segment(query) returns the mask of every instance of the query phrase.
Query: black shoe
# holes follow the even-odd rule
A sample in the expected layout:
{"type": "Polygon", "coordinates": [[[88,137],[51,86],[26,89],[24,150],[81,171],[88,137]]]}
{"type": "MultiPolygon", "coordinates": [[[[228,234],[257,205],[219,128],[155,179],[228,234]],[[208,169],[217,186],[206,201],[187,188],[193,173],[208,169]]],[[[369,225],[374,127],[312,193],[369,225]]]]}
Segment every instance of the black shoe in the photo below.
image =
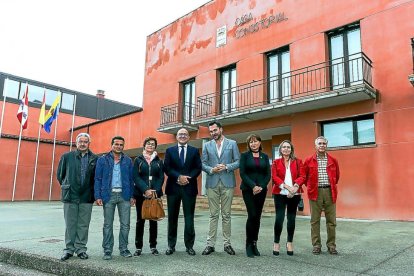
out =
{"type": "Polygon", "coordinates": [[[273,250],[273,255],[275,256],[279,256],[279,251],[277,251],[273,250]]]}
{"type": "Polygon", "coordinates": [[[151,248],[150,251],[151,249],[151,254],[157,256],[159,255],[159,251],[155,248],[151,248]]]}
{"type": "Polygon", "coordinates": [[[142,249],[136,249],[136,250],[133,255],[134,256],[140,256],[142,252],[142,249]]]}
{"type": "Polygon", "coordinates": [[[210,246],[207,246],[202,253],[202,255],[209,255],[214,252],[215,252],[215,248],[210,246]]]}
{"type": "Polygon", "coordinates": [[[228,245],[224,247],[224,251],[228,253],[230,255],[235,255],[235,252],[231,245],[228,245]]]}
{"type": "Polygon", "coordinates": [[[247,257],[251,258],[255,257],[255,255],[253,249],[253,245],[249,243],[247,244],[246,245],[246,253],[247,257]]]}
{"type": "Polygon", "coordinates": [[[288,246],[286,242],[287,255],[292,256],[293,256],[294,253],[293,250],[291,251],[288,250],[288,246]]]}
{"type": "Polygon", "coordinates": [[[257,245],[257,241],[253,241],[253,254],[256,256],[260,256],[260,252],[258,250],[257,245]]]}
{"type": "Polygon", "coordinates": [[[189,255],[193,256],[197,254],[196,253],[193,249],[194,248],[187,248],[186,251],[189,255]]]}
{"type": "Polygon", "coordinates": [[[61,261],[65,261],[72,257],[73,255],[74,254],[66,253],[62,255],[61,260],[61,261]]]}
{"type": "Polygon", "coordinates": [[[168,255],[172,255],[175,251],[175,247],[170,247],[166,250],[165,254],[168,255]]]}
{"type": "Polygon", "coordinates": [[[81,259],[84,260],[88,259],[88,256],[86,252],[83,252],[76,255],[81,259]]]}

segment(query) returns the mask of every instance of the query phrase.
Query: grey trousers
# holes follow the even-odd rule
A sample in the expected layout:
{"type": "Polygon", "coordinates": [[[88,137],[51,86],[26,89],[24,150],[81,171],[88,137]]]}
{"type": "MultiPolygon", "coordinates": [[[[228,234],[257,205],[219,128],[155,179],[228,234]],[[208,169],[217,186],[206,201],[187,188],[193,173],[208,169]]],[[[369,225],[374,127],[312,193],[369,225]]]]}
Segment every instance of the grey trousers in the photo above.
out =
{"type": "Polygon", "coordinates": [[[79,254],[87,251],[86,245],[88,240],[88,236],[89,226],[91,218],[92,209],[93,203],[64,203],[64,216],[66,228],[65,233],[65,240],[66,248],[64,249],[64,253],[68,253],[73,255],[74,253],[79,254]]]}

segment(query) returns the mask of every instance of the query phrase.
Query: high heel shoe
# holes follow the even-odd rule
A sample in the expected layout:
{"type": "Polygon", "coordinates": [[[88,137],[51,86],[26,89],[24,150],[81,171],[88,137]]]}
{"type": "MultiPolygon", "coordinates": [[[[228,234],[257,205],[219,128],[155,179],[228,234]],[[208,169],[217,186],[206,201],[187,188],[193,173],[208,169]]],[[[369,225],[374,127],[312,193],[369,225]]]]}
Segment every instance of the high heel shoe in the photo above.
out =
{"type": "MultiPolygon", "coordinates": [[[[279,255],[279,251],[273,250],[273,254],[274,256],[278,256],[279,255]]],[[[279,247],[280,247],[280,246],[279,245],[279,247]]],[[[275,248],[275,247],[274,246],[274,248],[275,248]]]]}
{"type": "Polygon", "coordinates": [[[286,243],[287,255],[291,256],[295,253],[294,252],[293,250],[289,251],[288,248],[288,243],[286,243]]]}

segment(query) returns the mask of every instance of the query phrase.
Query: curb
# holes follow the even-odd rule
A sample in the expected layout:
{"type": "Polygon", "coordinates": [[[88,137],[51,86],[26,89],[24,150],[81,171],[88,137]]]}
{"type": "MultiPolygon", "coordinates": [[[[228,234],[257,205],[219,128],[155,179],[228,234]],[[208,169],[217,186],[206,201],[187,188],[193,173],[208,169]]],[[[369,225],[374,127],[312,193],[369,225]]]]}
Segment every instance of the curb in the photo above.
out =
{"type": "Polygon", "coordinates": [[[120,271],[107,267],[104,268],[90,264],[84,264],[77,262],[64,262],[57,259],[45,257],[40,255],[28,253],[7,248],[0,247],[0,261],[9,264],[29,269],[31,269],[47,273],[58,275],[77,275],[92,276],[101,275],[99,276],[123,275],[127,276],[131,275],[140,275],[135,273],[127,273],[124,271],[120,271]]]}

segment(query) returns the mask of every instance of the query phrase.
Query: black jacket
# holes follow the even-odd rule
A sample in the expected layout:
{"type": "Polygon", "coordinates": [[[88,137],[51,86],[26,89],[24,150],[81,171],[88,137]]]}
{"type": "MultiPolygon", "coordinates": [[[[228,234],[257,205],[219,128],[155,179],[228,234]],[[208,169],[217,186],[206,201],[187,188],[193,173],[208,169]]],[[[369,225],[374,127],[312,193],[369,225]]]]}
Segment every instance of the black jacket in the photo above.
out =
{"type": "Polygon", "coordinates": [[[135,185],[134,192],[134,198],[143,197],[145,190],[152,189],[156,190],[157,196],[160,197],[164,194],[162,192],[162,188],[164,181],[164,176],[163,163],[161,159],[157,156],[151,161],[150,166],[142,154],[135,159],[133,169],[133,177],[135,185]],[[149,176],[152,176],[151,184],[150,185],[149,176]]]}
{"type": "Polygon", "coordinates": [[[259,167],[256,166],[252,153],[249,151],[241,154],[240,163],[240,175],[242,180],[240,188],[242,190],[252,190],[255,186],[259,186],[266,190],[271,177],[270,167],[269,160],[268,156],[264,153],[260,152],[259,157],[259,167]]]}
{"type": "Polygon", "coordinates": [[[88,150],[88,167],[85,176],[84,183],[81,183],[81,153],[77,150],[63,154],[60,160],[57,172],[57,178],[61,186],[61,201],[67,203],[94,203],[94,183],[95,169],[98,156],[88,150]]]}

